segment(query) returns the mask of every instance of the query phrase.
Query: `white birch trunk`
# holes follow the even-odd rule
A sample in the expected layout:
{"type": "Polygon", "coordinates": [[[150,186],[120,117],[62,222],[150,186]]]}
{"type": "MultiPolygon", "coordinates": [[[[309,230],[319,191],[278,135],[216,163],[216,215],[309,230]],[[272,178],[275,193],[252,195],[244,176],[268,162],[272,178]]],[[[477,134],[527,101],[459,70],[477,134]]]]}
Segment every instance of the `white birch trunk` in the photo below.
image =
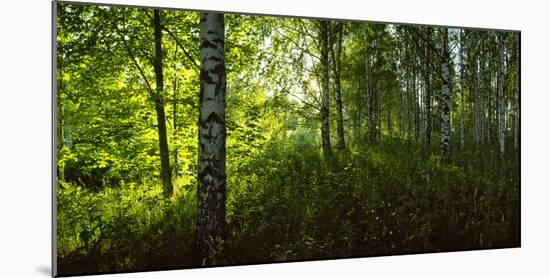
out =
{"type": "Polygon", "coordinates": [[[465,131],[464,122],[465,122],[464,118],[465,114],[464,101],[464,93],[465,87],[464,85],[466,80],[464,77],[464,72],[465,74],[464,67],[463,59],[464,43],[464,38],[463,31],[461,31],[460,46],[459,59],[460,67],[461,75],[460,73],[461,95],[461,112],[460,141],[460,145],[461,149],[464,149],[464,135],[465,131]]]}
{"type": "Polygon", "coordinates": [[[226,86],[226,79],[224,45],[224,15],[215,13],[201,13],[200,20],[200,62],[199,135],[198,171],[197,210],[197,244],[199,255],[205,264],[216,263],[211,255],[218,254],[225,236],[226,169],[226,128],[225,124],[226,86]]]}
{"type": "Polygon", "coordinates": [[[500,48],[499,53],[499,74],[498,83],[499,105],[499,136],[500,154],[501,158],[504,158],[505,148],[505,132],[506,124],[505,120],[506,108],[505,106],[506,102],[504,91],[504,79],[505,77],[504,72],[505,52],[505,48],[504,35],[500,34],[499,39],[500,48]]]}
{"type": "Polygon", "coordinates": [[[449,59],[448,38],[448,32],[445,28],[444,35],[443,52],[442,75],[443,78],[442,83],[442,108],[441,121],[442,119],[441,128],[441,153],[443,157],[448,158],[450,154],[450,132],[451,94],[451,90],[449,69],[449,65],[450,57],[449,59]]]}
{"type": "Polygon", "coordinates": [[[323,152],[325,156],[331,156],[330,132],[329,109],[329,70],[328,51],[329,53],[328,44],[328,21],[320,20],[320,30],[319,34],[321,50],[321,57],[320,61],[321,71],[321,112],[320,110],[321,118],[321,128],[322,146],[323,152]]]}

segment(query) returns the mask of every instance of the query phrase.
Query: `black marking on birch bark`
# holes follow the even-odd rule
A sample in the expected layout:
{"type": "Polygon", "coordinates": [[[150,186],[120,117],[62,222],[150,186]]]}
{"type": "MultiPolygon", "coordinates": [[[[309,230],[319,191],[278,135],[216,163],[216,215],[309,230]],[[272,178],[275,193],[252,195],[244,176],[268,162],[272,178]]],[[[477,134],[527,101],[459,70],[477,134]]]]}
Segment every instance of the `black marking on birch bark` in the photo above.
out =
{"type": "Polygon", "coordinates": [[[199,162],[197,200],[197,235],[196,239],[198,256],[206,264],[215,263],[216,259],[210,255],[219,255],[219,249],[223,249],[223,244],[225,236],[225,190],[226,185],[225,150],[226,131],[225,126],[225,91],[226,81],[223,45],[223,14],[210,14],[202,13],[201,18],[201,37],[203,50],[210,48],[215,50],[210,53],[201,50],[201,86],[199,126],[199,162]],[[205,64],[208,60],[211,64],[205,64]]]}
{"type": "MultiPolygon", "coordinates": [[[[204,83],[210,84],[214,84],[217,82],[214,82],[214,81],[210,75],[208,70],[201,70],[201,78],[204,83]]],[[[201,88],[201,91],[204,91],[204,88],[201,88]]]]}
{"type": "Polygon", "coordinates": [[[206,129],[211,125],[214,123],[217,123],[221,125],[225,125],[225,119],[223,119],[223,117],[214,112],[211,112],[207,117],[206,119],[199,121],[199,125],[203,128],[206,129]]]}
{"type": "Polygon", "coordinates": [[[206,59],[208,61],[212,61],[221,62],[224,60],[216,56],[213,55],[211,56],[206,59]]]}
{"type": "MultiPolygon", "coordinates": [[[[222,62],[218,64],[212,69],[211,70],[212,73],[215,74],[222,76],[222,74],[225,78],[225,64],[222,62]]],[[[223,59],[220,59],[220,61],[223,61],[223,59]]]]}
{"type": "MultiPolygon", "coordinates": [[[[224,96],[225,94],[225,83],[222,84],[222,82],[217,82],[216,85],[214,93],[215,98],[216,96],[217,98],[219,94],[222,93],[224,96]]],[[[225,108],[225,105],[224,106],[225,108]]]]}
{"type": "Polygon", "coordinates": [[[203,40],[201,44],[201,48],[207,48],[216,49],[219,47],[214,43],[213,43],[208,40],[203,40]]]}

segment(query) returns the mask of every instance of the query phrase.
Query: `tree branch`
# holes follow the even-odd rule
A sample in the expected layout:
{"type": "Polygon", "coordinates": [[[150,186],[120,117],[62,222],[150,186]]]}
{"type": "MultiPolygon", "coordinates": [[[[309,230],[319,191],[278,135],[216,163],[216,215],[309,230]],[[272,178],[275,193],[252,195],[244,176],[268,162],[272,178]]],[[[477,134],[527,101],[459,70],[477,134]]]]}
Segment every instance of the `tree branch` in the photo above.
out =
{"type": "MultiPolygon", "coordinates": [[[[165,30],[174,40],[176,44],[180,47],[186,56],[195,67],[194,69],[196,73],[200,71],[200,67],[196,61],[185,48],[177,37],[173,34],[171,30],[167,28],[164,24],[160,24],[161,28],[165,30]]],[[[149,15],[145,10],[145,14],[150,18],[152,18],[151,15],[149,15]]]]}
{"type": "MultiPolygon", "coordinates": [[[[134,64],[137,68],[145,82],[150,93],[152,97],[154,93],[154,92],[142,68],[139,64],[134,54],[128,44],[125,38],[127,32],[124,29],[124,35],[122,35],[118,32],[120,31],[116,25],[116,23],[115,22],[115,27],[117,31],[117,33],[121,39],[126,49],[134,64]]],[[[124,28],[126,28],[126,23],[124,14],[123,13],[123,18],[124,28]]]]}

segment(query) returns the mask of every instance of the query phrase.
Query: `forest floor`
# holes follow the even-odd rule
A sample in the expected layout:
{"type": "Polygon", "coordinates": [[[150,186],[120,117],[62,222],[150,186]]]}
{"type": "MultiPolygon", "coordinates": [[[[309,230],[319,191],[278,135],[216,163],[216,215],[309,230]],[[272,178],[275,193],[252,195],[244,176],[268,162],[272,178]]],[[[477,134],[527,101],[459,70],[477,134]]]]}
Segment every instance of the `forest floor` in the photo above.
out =
{"type": "MultiPolygon", "coordinates": [[[[499,159],[489,147],[480,150],[455,152],[450,162],[443,161],[438,152],[413,143],[386,139],[386,143],[338,152],[330,159],[324,159],[317,145],[273,141],[260,154],[238,161],[228,161],[227,200],[227,241],[213,256],[214,264],[219,265],[383,255],[509,247],[516,247],[520,245],[519,170],[517,158],[499,159]]],[[[176,179],[174,196],[163,198],[161,185],[156,181],[92,191],[74,184],[60,183],[58,187],[58,265],[60,274],[70,274],[194,267],[202,266],[193,253],[195,227],[196,183],[192,175],[176,179]]]]}

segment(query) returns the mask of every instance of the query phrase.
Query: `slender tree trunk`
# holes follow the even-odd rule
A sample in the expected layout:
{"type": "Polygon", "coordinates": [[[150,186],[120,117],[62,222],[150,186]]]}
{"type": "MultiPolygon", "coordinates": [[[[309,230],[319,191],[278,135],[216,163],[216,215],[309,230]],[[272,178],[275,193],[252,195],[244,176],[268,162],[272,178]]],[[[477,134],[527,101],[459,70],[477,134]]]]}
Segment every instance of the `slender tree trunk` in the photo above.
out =
{"type": "Polygon", "coordinates": [[[366,84],[365,88],[366,92],[367,108],[367,141],[369,144],[371,140],[372,122],[372,85],[371,87],[372,82],[370,66],[370,54],[368,44],[368,42],[366,42],[367,45],[365,49],[366,49],[365,67],[366,77],[366,84]]]}
{"type": "Polygon", "coordinates": [[[520,108],[519,104],[520,94],[519,81],[520,75],[519,77],[520,71],[520,42],[517,38],[516,48],[515,65],[515,77],[514,81],[515,93],[515,97],[514,104],[515,108],[514,127],[514,149],[517,150],[519,143],[519,134],[520,112],[520,108]]]}
{"type": "MultiPolygon", "coordinates": [[[[178,90],[177,86],[179,81],[178,78],[177,68],[178,67],[174,66],[175,76],[174,75],[173,100],[173,130],[174,152],[174,174],[176,178],[179,176],[178,161],[178,148],[176,143],[178,140],[177,131],[178,133],[177,111],[178,111],[177,103],[178,101],[177,94],[178,96],[178,90]]],[[[177,54],[177,45],[176,48],[175,54],[177,54]]]]}
{"type": "Polygon", "coordinates": [[[480,74],[479,65],[479,55],[477,54],[477,48],[476,48],[472,51],[476,52],[476,53],[474,53],[475,58],[474,62],[475,67],[474,82],[474,135],[476,143],[479,144],[481,143],[481,139],[480,132],[481,128],[479,110],[480,102],[479,91],[480,93],[479,86],[479,72],[480,74]]]}
{"type": "Polygon", "coordinates": [[[504,158],[505,148],[505,128],[506,124],[505,120],[506,108],[505,106],[506,102],[504,91],[505,90],[504,85],[504,80],[505,76],[504,73],[505,51],[505,38],[501,33],[499,36],[500,51],[499,49],[499,75],[498,82],[499,104],[499,134],[500,156],[502,158],[504,158]]]}
{"type": "Polygon", "coordinates": [[[340,149],[345,149],[345,135],[344,131],[343,110],[341,91],[341,63],[342,41],[342,24],[340,23],[336,26],[338,26],[337,40],[336,55],[336,60],[335,60],[337,72],[336,73],[336,77],[335,84],[336,88],[336,92],[335,98],[336,96],[337,127],[338,139],[339,137],[338,144],[340,149]]]}
{"type": "MultiPolygon", "coordinates": [[[[177,145],[178,139],[178,119],[177,115],[178,109],[178,84],[179,80],[177,64],[174,64],[174,70],[173,93],[173,131],[174,153],[173,173],[176,179],[179,177],[178,149],[177,145]]],[[[178,49],[178,45],[175,46],[174,56],[177,60],[178,49]]]]}
{"type": "Polygon", "coordinates": [[[464,75],[465,75],[463,56],[464,52],[464,36],[463,31],[461,31],[460,38],[459,62],[460,66],[460,91],[461,105],[460,138],[460,146],[461,150],[464,149],[464,145],[465,123],[465,115],[464,100],[465,102],[464,96],[465,84],[466,80],[464,75]]]}
{"type": "Polygon", "coordinates": [[[216,263],[216,257],[222,251],[225,237],[226,191],[226,124],[225,120],[226,92],[226,76],[224,46],[224,15],[217,13],[200,13],[200,40],[201,44],[200,53],[200,68],[199,127],[198,174],[197,207],[197,245],[199,254],[203,264],[211,264],[216,263]]]}
{"type": "MultiPolygon", "coordinates": [[[[57,103],[57,156],[60,152],[62,150],[65,143],[64,142],[65,133],[64,128],[65,130],[64,123],[64,102],[65,101],[58,99],[57,103]]],[[[58,177],[57,177],[59,181],[64,182],[65,180],[65,173],[63,164],[57,163],[57,171],[58,177]]],[[[62,90],[62,80],[58,80],[59,88],[60,88],[57,93],[58,97],[62,94],[60,94],[62,90]]],[[[59,163],[59,158],[58,161],[59,163]]]]}
{"type": "Polygon", "coordinates": [[[345,139],[343,117],[343,113],[341,91],[341,63],[342,41],[342,23],[336,23],[335,30],[335,48],[332,52],[333,69],[334,79],[335,98],[336,106],[336,120],[337,126],[338,144],[338,148],[342,150],[345,149],[345,139]]]}
{"type": "MultiPolygon", "coordinates": [[[[494,80],[495,74],[489,74],[488,79],[486,82],[488,88],[484,91],[487,92],[486,101],[486,109],[483,111],[487,111],[486,134],[487,142],[492,142],[491,138],[492,138],[493,121],[498,119],[498,115],[496,115],[497,111],[493,106],[493,97],[494,91],[498,91],[498,84],[497,82],[495,86],[493,86],[495,79],[494,80]]],[[[486,68],[485,72],[488,73],[493,72],[492,59],[489,59],[486,68]]],[[[496,81],[499,82],[497,77],[496,81]]]]}
{"type": "Polygon", "coordinates": [[[403,121],[402,123],[403,115],[403,91],[401,85],[400,85],[398,93],[399,99],[397,118],[397,136],[400,140],[403,133],[403,121]]]}
{"type": "Polygon", "coordinates": [[[173,190],[172,185],[167,136],[165,111],[164,104],[164,94],[163,73],[162,50],[162,30],[160,15],[160,10],[154,9],[154,29],[155,51],[154,69],[156,81],[156,91],[154,95],[155,108],[157,117],[157,121],[159,138],[159,143],[161,163],[161,176],[163,184],[163,194],[167,197],[171,196],[173,190]]]}
{"type": "Polygon", "coordinates": [[[418,92],[416,71],[416,67],[413,67],[413,88],[414,118],[414,142],[418,144],[418,138],[420,131],[420,105],[418,102],[418,92]]]}
{"type": "Polygon", "coordinates": [[[418,105],[418,113],[419,137],[424,143],[425,141],[425,128],[427,121],[426,112],[425,114],[426,94],[426,84],[422,79],[418,79],[418,95],[419,93],[418,100],[419,98],[418,105]]]}
{"type": "Polygon", "coordinates": [[[406,77],[406,85],[407,95],[406,93],[407,101],[407,107],[406,111],[407,115],[406,120],[407,118],[407,131],[408,139],[412,141],[413,127],[413,107],[411,83],[411,65],[409,64],[407,68],[406,77]]]}
{"type": "MultiPolygon", "coordinates": [[[[499,121],[500,117],[499,113],[500,109],[500,100],[498,99],[499,93],[499,71],[498,58],[494,67],[493,65],[495,62],[489,57],[484,72],[488,75],[484,83],[486,87],[484,91],[486,96],[485,97],[485,102],[484,115],[486,115],[485,131],[487,142],[488,144],[492,144],[491,136],[491,132],[494,124],[496,132],[496,138],[498,141],[499,133],[499,121]],[[496,95],[495,100],[496,104],[493,110],[492,103],[492,95],[496,95]],[[492,122],[494,117],[494,123],[492,122]]],[[[498,53],[498,47],[497,49],[497,55],[498,53]]],[[[493,51],[487,51],[490,53],[493,51]]]]}
{"type": "Polygon", "coordinates": [[[381,143],[381,128],[382,130],[381,117],[382,113],[381,108],[381,84],[380,77],[378,77],[377,80],[376,84],[377,86],[376,90],[377,92],[377,127],[376,134],[377,142],[381,143]]]}
{"type": "Polygon", "coordinates": [[[477,128],[477,78],[476,76],[477,72],[475,64],[476,64],[475,58],[473,62],[474,65],[471,72],[470,77],[470,90],[471,102],[470,113],[471,115],[473,128],[471,130],[472,136],[474,140],[473,140],[476,144],[478,143],[477,128]]]}
{"type": "MultiPolygon", "coordinates": [[[[430,146],[431,142],[431,95],[430,72],[430,61],[428,60],[425,63],[424,83],[425,85],[425,126],[424,125],[425,130],[424,134],[425,138],[425,144],[430,146]]],[[[427,44],[425,47],[425,56],[427,60],[430,56],[428,45],[427,44]]],[[[428,32],[427,39],[431,39],[431,32],[428,32]]]]}
{"type": "Polygon", "coordinates": [[[451,87],[450,82],[449,63],[450,59],[449,55],[448,42],[448,32],[445,27],[443,35],[444,36],[443,49],[442,77],[443,77],[442,84],[442,97],[441,102],[442,106],[441,123],[441,153],[443,157],[448,158],[450,154],[450,135],[451,97],[451,87]]]}
{"type": "Polygon", "coordinates": [[[322,85],[321,92],[321,97],[322,101],[320,115],[321,113],[321,128],[322,146],[323,152],[325,156],[330,157],[332,153],[331,149],[330,138],[329,102],[329,73],[328,56],[329,52],[328,43],[328,21],[324,20],[320,20],[320,34],[319,34],[321,50],[321,58],[320,62],[321,66],[321,81],[322,85]]]}
{"type": "Polygon", "coordinates": [[[356,84],[356,88],[355,101],[356,107],[354,120],[353,127],[353,139],[355,143],[358,143],[359,134],[362,118],[362,107],[363,109],[361,91],[360,79],[358,78],[357,77],[356,84]]]}
{"type": "Polygon", "coordinates": [[[487,90],[485,74],[486,66],[485,68],[486,62],[486,55],[483,50],[483,43],[482,48],[481,61],[479,71],[480,69],[480,74],[479,78],[480,80],[479,85],[480,83],[479,92],[479,97],[478,114],[480,123],[479,125],[480,131],[480,135],[481,145],[485,144],[486,134],[485,129],[486,115],[485,111],[486,105],[486,100],[487,90]]]}
{"type": "Polygon", "coordinates": [[[390,100],[387,104],[387,127],[388,137],[390,137],[390,139],[393,135],[393,121],[391,112],[392,110],[392,101],[391,103],[392,97],[392,90],[388,91],[388,97],[390,100]]]}
{"type": "MultiPolygon", "coordinates": [[[[403,110],[404,102],[403,98],[405,91],[403,88],[404,86],[406,87],[404,80],[404,76],[401,71],[397,71],[399,72],[399,87],[397,92],[399,98],[397,116],[397,136],[400,140],[403,133],[403,114],[404,114],[403,110]]],[[[401,62],[403,59],[398,51],[398,56],[401,62]]]]}
{"type": "Polygon", "coordinates": [[[461,149],[464,149],[465,141],[464,134],[465,136],[465,113],[464,100],[465,102],[464,95],[464,88],[461,88],[461,124],[460,129],[461,133],[460,136],[460,145],[461,149]]]}

